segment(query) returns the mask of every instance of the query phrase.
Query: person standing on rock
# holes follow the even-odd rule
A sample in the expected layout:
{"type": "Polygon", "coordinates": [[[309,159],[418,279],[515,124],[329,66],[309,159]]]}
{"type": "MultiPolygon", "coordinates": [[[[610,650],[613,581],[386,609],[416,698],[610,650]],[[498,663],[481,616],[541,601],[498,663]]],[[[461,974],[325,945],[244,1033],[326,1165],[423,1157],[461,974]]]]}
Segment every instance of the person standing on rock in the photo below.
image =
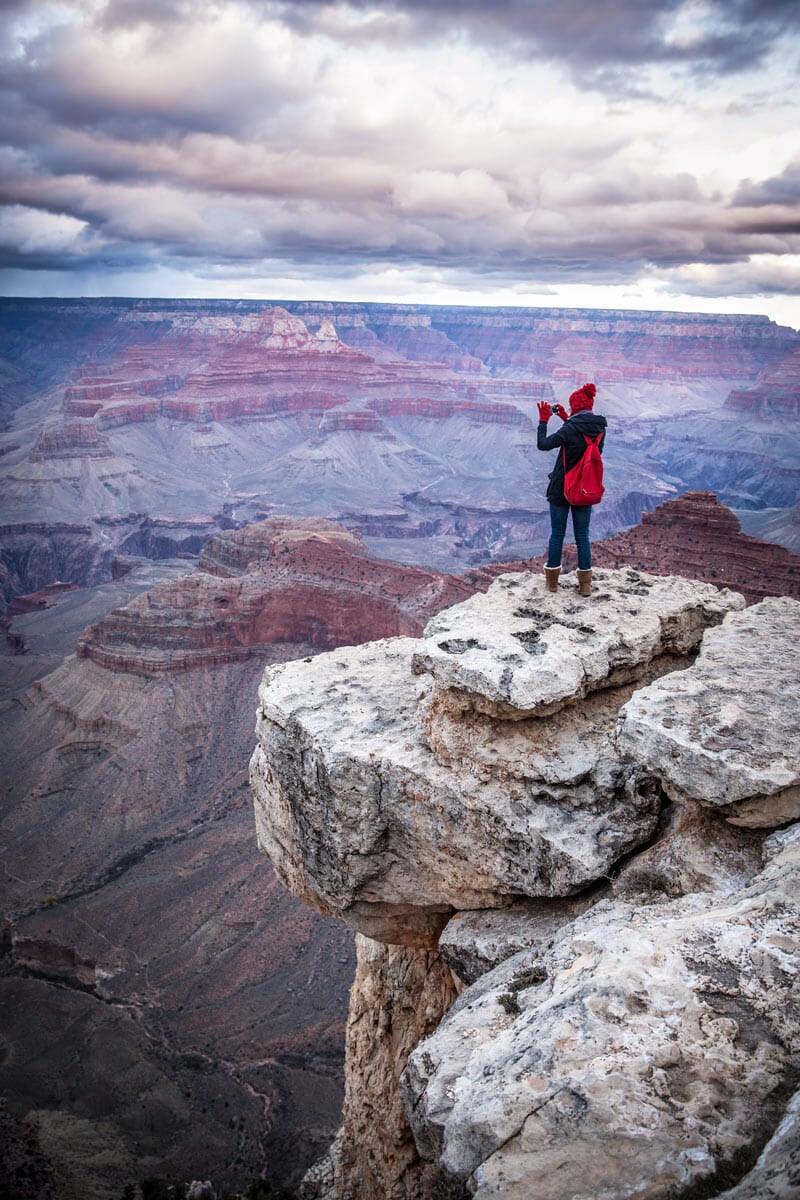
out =
{"type": "Polygon", "coordinates": [[[586,437],[597,438],[600,434],[599,448],[602,453],[607,425],[605,416],[592,412],[596,393],[595,383],[586,383],[569,397],[570,414],[559,404],[552,406],[547,402],[538,403],[539,417],[537,444],[539,450],[548,451],[558,449],[559,453],[549,479],[546,497],[550,504],[551,530],[545,574],[548,591],[557,591],[562,559],[562,548],[570,511],[577,550],[579,594],[585,596],[591,595],[592,564],[589,534],[592,506],[570,504],[564,496],[564,475],[577,465],[587,447],[586,437]],[[553,411],[565,423],[550,436],[547,432],[547,423],[553,411]]]}

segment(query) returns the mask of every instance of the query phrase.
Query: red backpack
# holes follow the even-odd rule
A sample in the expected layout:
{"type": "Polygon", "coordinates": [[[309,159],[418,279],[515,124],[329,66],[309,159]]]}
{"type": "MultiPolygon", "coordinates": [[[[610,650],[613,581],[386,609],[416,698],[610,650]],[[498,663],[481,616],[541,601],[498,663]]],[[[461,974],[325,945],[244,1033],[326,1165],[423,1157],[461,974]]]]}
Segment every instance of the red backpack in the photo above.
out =
{"type": "Polygon", "coordinates": [[[583,434],[586,445],[584,452],[575,466],[570,470],[566,471],[566,449],[562,448],[564,459],[564,494],[566,502],[571,505],[587,506],[599,503],[604,493],[603,474],[603,461],[599,449],[602,433],[593,438],[583,434]]]}

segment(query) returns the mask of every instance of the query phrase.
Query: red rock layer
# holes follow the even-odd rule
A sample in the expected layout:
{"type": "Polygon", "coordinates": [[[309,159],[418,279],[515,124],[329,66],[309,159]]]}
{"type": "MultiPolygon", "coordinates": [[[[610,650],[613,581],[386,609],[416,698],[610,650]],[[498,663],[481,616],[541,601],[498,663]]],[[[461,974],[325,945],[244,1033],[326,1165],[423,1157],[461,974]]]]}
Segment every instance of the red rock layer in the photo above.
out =
{"type": "MultiPolygon", "coordinates": [[[[342,342],[327,318],[313,334],[300,318],[273,307],[239,325],[223,318],[197,316],[188,322],[188,330],[174,328],[161,345],[150,347],[129,346],[109,364],[91,364],[82,368],[64,394],[64,417],[91,419],[99,432],[160,418],[201,424],[216,421],[267,419],[284,414],[316,421],[323,433],[344,430],[381,433],[380,415],[420,415],[438,420],[463,412],[478,422],[513,424],[526,420],[514,406],[515,401],[531,402],[551,396],[550,384],[534,381],[492,380],[475,357],[449,353],[432,362],[397,359],[380,360],[342,342]],[[330,412],[348,406],[341,414],[330,412]]],[[[418,334],[413,317],[404,312],[402,321],[410,324],[403,337],[418,334]]],[[[454,350],[447,338],[433,338],[433,342],[454,350]]],[[[67,434],[63,434],[63,451],[68,453],[67,434]]],[[[73,436],[76,452],[85,452],[73,436]]],[[[63,452],[55,446],[41,452],[63,452]]]]}
{"type": "Polygon", "coordinates": [[[273,519],[213,539],[203,556],[200,570],[180,580],[154,588],[85,630],[77,646],[77,655],[119,672],[146,675],[239,661],[272,645],[286,643],[322,650],[394,635],[418,635],[433,612],[467,597],[474,589],[467,580],[413,567],[402,566],[370,557],[360,537],[326,521],[273,519]]]}
{"type": "MultiPolygon", "coordinates": [[[[65,390],[64,403],[64,411],[71,415],[83,417],[92,417],[108,403],[125,396],[159,396],[174,390],[178,383],[177,377],[115,378],[99,377],[95,375],[86,376],[84,367],[74,383],[65,390]]],[[[135,373],[135,368],[140,365],[138,359],[129,359],[127,364],[129,373],[135,373]]]]}
{"type": "Polygon", "coordinates": [[[92,420],[65,420],[48,425],[39,434],[35,448],[30,457],[31,461],[43,461],[54,458],[73,457],[109,457],[110,451],[98,432],[98,428],[92,420]]]}
{"type": "Polygon", "coordinates": [[[762,373],[754,389],[733,389],[726,399],[725,406],[735,411],[766,418],[800,415],[800,350],[795,350],[773,366],[762,373]]]}
{"type": "Polygon", "coordinates": [[[764,542],[743,533],[736,515],[719,502],[713,492],[695,491],[665,503],[651,513],[645,513],[639,525],[593,546],[593,560],[596,566],[618,567],[627,566],[658,574],[675,574],[705,581],[741,592],[749,602],[756,602],[768,595],[787,595],[800,599],[800,557],[778,545],[764,542]]]}
{"type": "Polygon", "coordinates": [[[499,403],[473,402],[462,400],[437,400],[405,396],[382,400],[376,400],[373,405],[374,409],[383,416],[407,416],[438,420],[460,416],[465,416],[471,421],[482,424],[520,425],[529,422],[529,418],[518,409],[511,405],[499,403]]]}

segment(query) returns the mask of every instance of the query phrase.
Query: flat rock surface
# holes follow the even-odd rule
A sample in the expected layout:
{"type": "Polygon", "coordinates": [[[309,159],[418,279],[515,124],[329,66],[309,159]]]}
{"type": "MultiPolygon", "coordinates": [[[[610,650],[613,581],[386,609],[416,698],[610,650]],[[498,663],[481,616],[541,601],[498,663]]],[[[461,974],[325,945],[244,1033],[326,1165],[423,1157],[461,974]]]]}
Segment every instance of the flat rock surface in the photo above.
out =
{"type": "Polygon", "coordinates": [[[800,602],[785,598],[769,598],[741,612],[729,613],[722,625],[705,633],[700,657],[691,668],[664,677],[635,693],[622,710],[618,738],[619,750],[659,776],[668,788],[708,806],[739,806],[726,814],[739,823],[756,827],[781,824],[800,815],[800,602]]]}
{"type": "Polygon", "coordinates": [[[499,577],[485,594],[479,594],[438,614],[427,624],[421,645],[414,654],[414,670],[431,673],[438,687],[467,694],[476,708],[510,718],[550,712],[601,687],[634,679],[651,660],[666,653],[682,654],[697,647],[705,627],[720,622],[727,612],[744,606],[740,595],[676,576],[658,577],[627,569],[619,571],[600,570],[595,573],[595,590],[589,598],[578,597],[576,581],[567,576],[556,593],[547,592],[542,576],[524,572],[499,577]]]}
{"type": "Polygon", "coordinates": [[[565,929],[550,947],[521,952],[466,989],[435,1032],[415,1049],[404,1076],[406,1106],[418,1146],[475,1197],[531,1200],[531,1179],[536,1179],[536,1200],[584,1200],[586,1195],[661,1200],[699,1188],[722,1188],[741,1177],[743,1163],[752,1162],[784,1116],[782,1098],[796,1073],[800,1048],[800,1013],[796,1001],[800,828],[774,835],[765,845],[766,867],[734,897],[702,893],[648,904],[603,900],[565,929]]]}

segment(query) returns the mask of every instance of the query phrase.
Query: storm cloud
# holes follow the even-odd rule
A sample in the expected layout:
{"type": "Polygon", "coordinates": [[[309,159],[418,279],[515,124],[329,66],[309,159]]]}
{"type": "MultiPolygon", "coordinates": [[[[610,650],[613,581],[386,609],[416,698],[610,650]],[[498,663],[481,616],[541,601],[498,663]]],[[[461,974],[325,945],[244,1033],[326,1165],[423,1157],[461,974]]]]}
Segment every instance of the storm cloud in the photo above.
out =
{"type": "Polygon", "coordinates": [[[331,281],[373,277],[416,279],[422,300],[437,283],[475,293],[488,286],[530,293],[564,285],[653,288],[699,296],[774,295],[800,261],[800,177],[796,146],[797,110],[789,87],[800,46],[796,3],[716,0],[565,0],[560,4],[402,0],[342,4],[176,0],[99,0],[54,6],[21,0],[3,6],[0,44],[0,265],[10,292],[31,272],[91,277],[94,289],[105,272],[139,276],[143,295],[153,270],[169,270],[177,280],[225,279],[274,294],[275,278],[317,280],[319,296],[331,281]]]}
{"type": "MultiPolygon", "coordinates": [[[[594,72],[622,65],[636,67],[651,63],[684,63],[699,67],[715,66],[720,71],[738,71],[763,61],[766,54],[783,36],[800,27],[800,17],[795,0],[709,0],[705,3],[687,3],[683,0],[607,0],[603,4],[579,0],[562,0],[557,4],[533,0],[497,0],[490,4],[480,0],[390,0],[380,6],[380,17],[360,25],[340,16],[343,7],[320,0],[292,0],[281,7],[286,19],[301,28],[323,30],[344,37],[363,37],[365,33],[396,36],[400,28],[386,19],[386,12],[405,18],[407,35],[440,37],[445,31],[461,30],[482,42],[502,40],[527,53],[557,60],[594,79],[594,72]]],[[[371,0],[351,0],[347,8],[369,15],[377,8],[371,0]]]]}

